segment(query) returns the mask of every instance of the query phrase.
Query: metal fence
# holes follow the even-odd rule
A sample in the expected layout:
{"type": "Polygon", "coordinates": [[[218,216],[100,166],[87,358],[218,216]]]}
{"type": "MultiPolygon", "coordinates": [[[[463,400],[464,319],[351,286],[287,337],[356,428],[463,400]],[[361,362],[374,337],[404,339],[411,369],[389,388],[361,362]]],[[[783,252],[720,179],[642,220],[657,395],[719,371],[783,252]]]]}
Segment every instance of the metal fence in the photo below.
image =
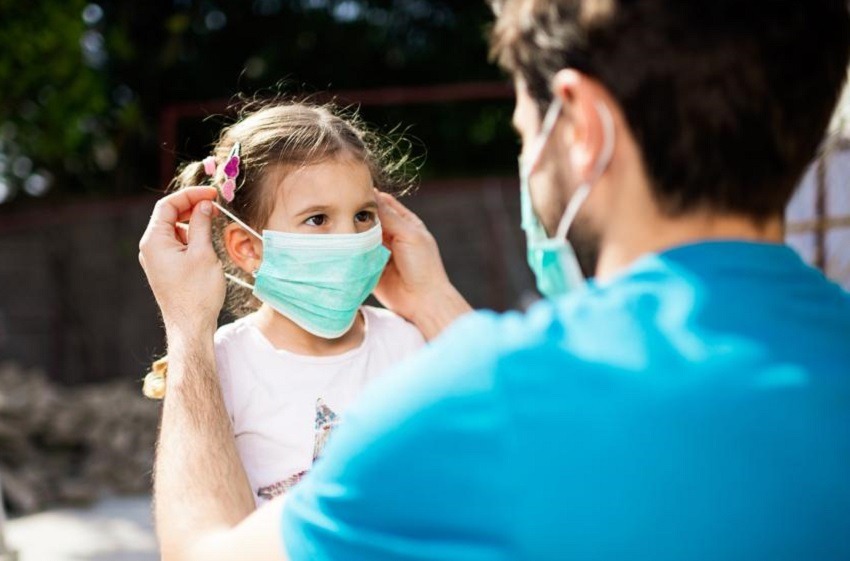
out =
{"type": "Polygon", "coordinates": [[[786,240],[806,261],[822,270],[826,275],[850,291],[850,139],[840,135],[834,137],[827,143],[824,152],[808,170],[786,211],[786,240]]]}

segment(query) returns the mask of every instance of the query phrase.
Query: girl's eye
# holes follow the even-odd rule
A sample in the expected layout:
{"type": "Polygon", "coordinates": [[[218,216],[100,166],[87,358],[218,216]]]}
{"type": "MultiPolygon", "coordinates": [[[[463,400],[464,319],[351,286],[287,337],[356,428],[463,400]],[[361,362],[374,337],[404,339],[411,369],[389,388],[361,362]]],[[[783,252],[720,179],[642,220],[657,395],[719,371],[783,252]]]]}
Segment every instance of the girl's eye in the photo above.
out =
{"type": "Polygon", "coordinates": [[[375,216],[373,212],[367,211],[361,211],[355,215],[355,221],[363,223],[374,222],[375,216]]]}
{"type": "Polygon", "coordinates": [[[325,224],[328,218],[324,215],[316,215],[307,219],[304,223],[313,226],[321,226],[325,224]]]}

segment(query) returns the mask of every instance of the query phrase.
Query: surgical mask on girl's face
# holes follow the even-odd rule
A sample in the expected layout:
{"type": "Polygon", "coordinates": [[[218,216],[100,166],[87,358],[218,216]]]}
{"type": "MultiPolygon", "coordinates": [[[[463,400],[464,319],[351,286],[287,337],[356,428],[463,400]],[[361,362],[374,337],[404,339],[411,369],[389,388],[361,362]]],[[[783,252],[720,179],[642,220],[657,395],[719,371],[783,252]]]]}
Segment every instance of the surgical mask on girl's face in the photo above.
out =
{"type": "Polygon", "coordinates": [[[567,205],[554,236],[550,239],[533,209],[530,188],[530,179],[563,108],[563,101],[559,98],[555,98],[545,115],[540,133],[533,141],[527,157],[521,156],[519,164],[522,228],[526,234],[528,263],[535,277],[538,289],[547,299],[564,295],[584,286],[585,282],[575,251],[566,236],[578,212],[590,193],[592,185],[609,165],[614,149],[614,131],[613,120],[607,106],[597,102],[597,109],[603,125],[604,140],[603,145],[591,180],[579,186],[567,205]]]}
{"type": "Polygon", "coordinates": [[[366,232],[355,234],[298,234],[264,230],[261,236],[224,208],[216,204],[220,210],[261,241],[263,245],[263,256],[260,268],[256,271],[254,286],[234,277],[227,276],[233,281],[252,289],[254,296],[310,333],[326,339],[338,338],[348,332],[354,324],[359,308],[376,286],[391,255],[382,243],[382,227],[378,224],[366,232]]]}

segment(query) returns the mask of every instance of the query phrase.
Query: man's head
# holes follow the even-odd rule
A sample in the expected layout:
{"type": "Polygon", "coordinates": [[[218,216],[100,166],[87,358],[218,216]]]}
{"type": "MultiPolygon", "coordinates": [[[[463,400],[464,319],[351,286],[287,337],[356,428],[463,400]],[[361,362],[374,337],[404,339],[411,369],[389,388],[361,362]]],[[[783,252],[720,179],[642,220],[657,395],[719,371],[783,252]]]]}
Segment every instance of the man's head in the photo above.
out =
{"type": "MultiPolygon", "coordinates": [[[[850,18],[845,0],[715,0],[708,2],[681,0],[495,0],[497,19],[492,36],[492,54],[517,82],[517,107],[514,120],[526,146],[539,131],[541,117],[556,94],[565,101],[565,111],[541,160],[532,192],[537,212],[551,234],[576,184],[589,180],[603,140],[596,103],[605,102],[615,116],[617,144],[609,175],[628,169],[641,175],[659,215],[676,218],[696,213],[740,216],[759,224],[780,217],[805,167],[818,149],[844,80],[850,52],[850,18]]],[[[602,216],[626,187],[601,180],[596,189],[605,204],[589,204],[579,229],[600,228],[615,216],[602,216]]]]}

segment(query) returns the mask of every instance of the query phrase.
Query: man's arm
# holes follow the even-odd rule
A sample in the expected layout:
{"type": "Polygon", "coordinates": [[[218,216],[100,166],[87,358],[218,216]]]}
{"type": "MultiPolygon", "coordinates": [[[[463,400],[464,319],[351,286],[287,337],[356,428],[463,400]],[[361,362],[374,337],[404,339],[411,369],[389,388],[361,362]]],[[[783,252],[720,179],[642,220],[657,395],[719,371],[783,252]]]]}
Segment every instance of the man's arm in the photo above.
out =
{"type": "Polygon", "coordinates": [[[156,522],[163,560],[189,561],[200,560],[209,561],[239,559],[283,559],[279,527],[280,505],[255,511],[255,503],[236,448],[231,425],[227,415],[216,374],[211,335],[183,340],[180,335],[170,334],[168,389],[163,407],[162,426],[158,445],[154,487],[156,522]]]}
{"type": "Polygon", "coordinates": [[[164,198],[157,205],[140,244],[140,259],[162,313],[168,341],[169,369],[155,469],[154,491],[156,523],[163,561],[285,560],[280,528],[281,500],[255,512],[253,497],[237,451],[216,373],[213,342],[216,319],[223,302],[225,289],[222,270],[211,244],[211,200],[216,190],[199,188],[182,191],[164,198]],[[191,217],[187,243],[180,239],[175,228],[176,222],[191,217]]]}
{"type": "Polygon", "coordinates": [[[297,561],[401,561],[458,559],[496,561],[518,557],[512,554],[511,542],[516,522],[516,480],[506,455],[511,450],[512,416],[504,409],[495,389],[496,343],[500,330],[492,315],[472,314],[454,323],[446,334],[401,365],[395,374],[375,381],[346,413],[345,420],[335,431],[323,454],[304,479],[287,493],[280,526],[288,556],[297,561]],[[476,349],[471,352],[469,341],[476,341],[476,349]],[[481,338],[482,332],[493,336],[481,338]]]}

